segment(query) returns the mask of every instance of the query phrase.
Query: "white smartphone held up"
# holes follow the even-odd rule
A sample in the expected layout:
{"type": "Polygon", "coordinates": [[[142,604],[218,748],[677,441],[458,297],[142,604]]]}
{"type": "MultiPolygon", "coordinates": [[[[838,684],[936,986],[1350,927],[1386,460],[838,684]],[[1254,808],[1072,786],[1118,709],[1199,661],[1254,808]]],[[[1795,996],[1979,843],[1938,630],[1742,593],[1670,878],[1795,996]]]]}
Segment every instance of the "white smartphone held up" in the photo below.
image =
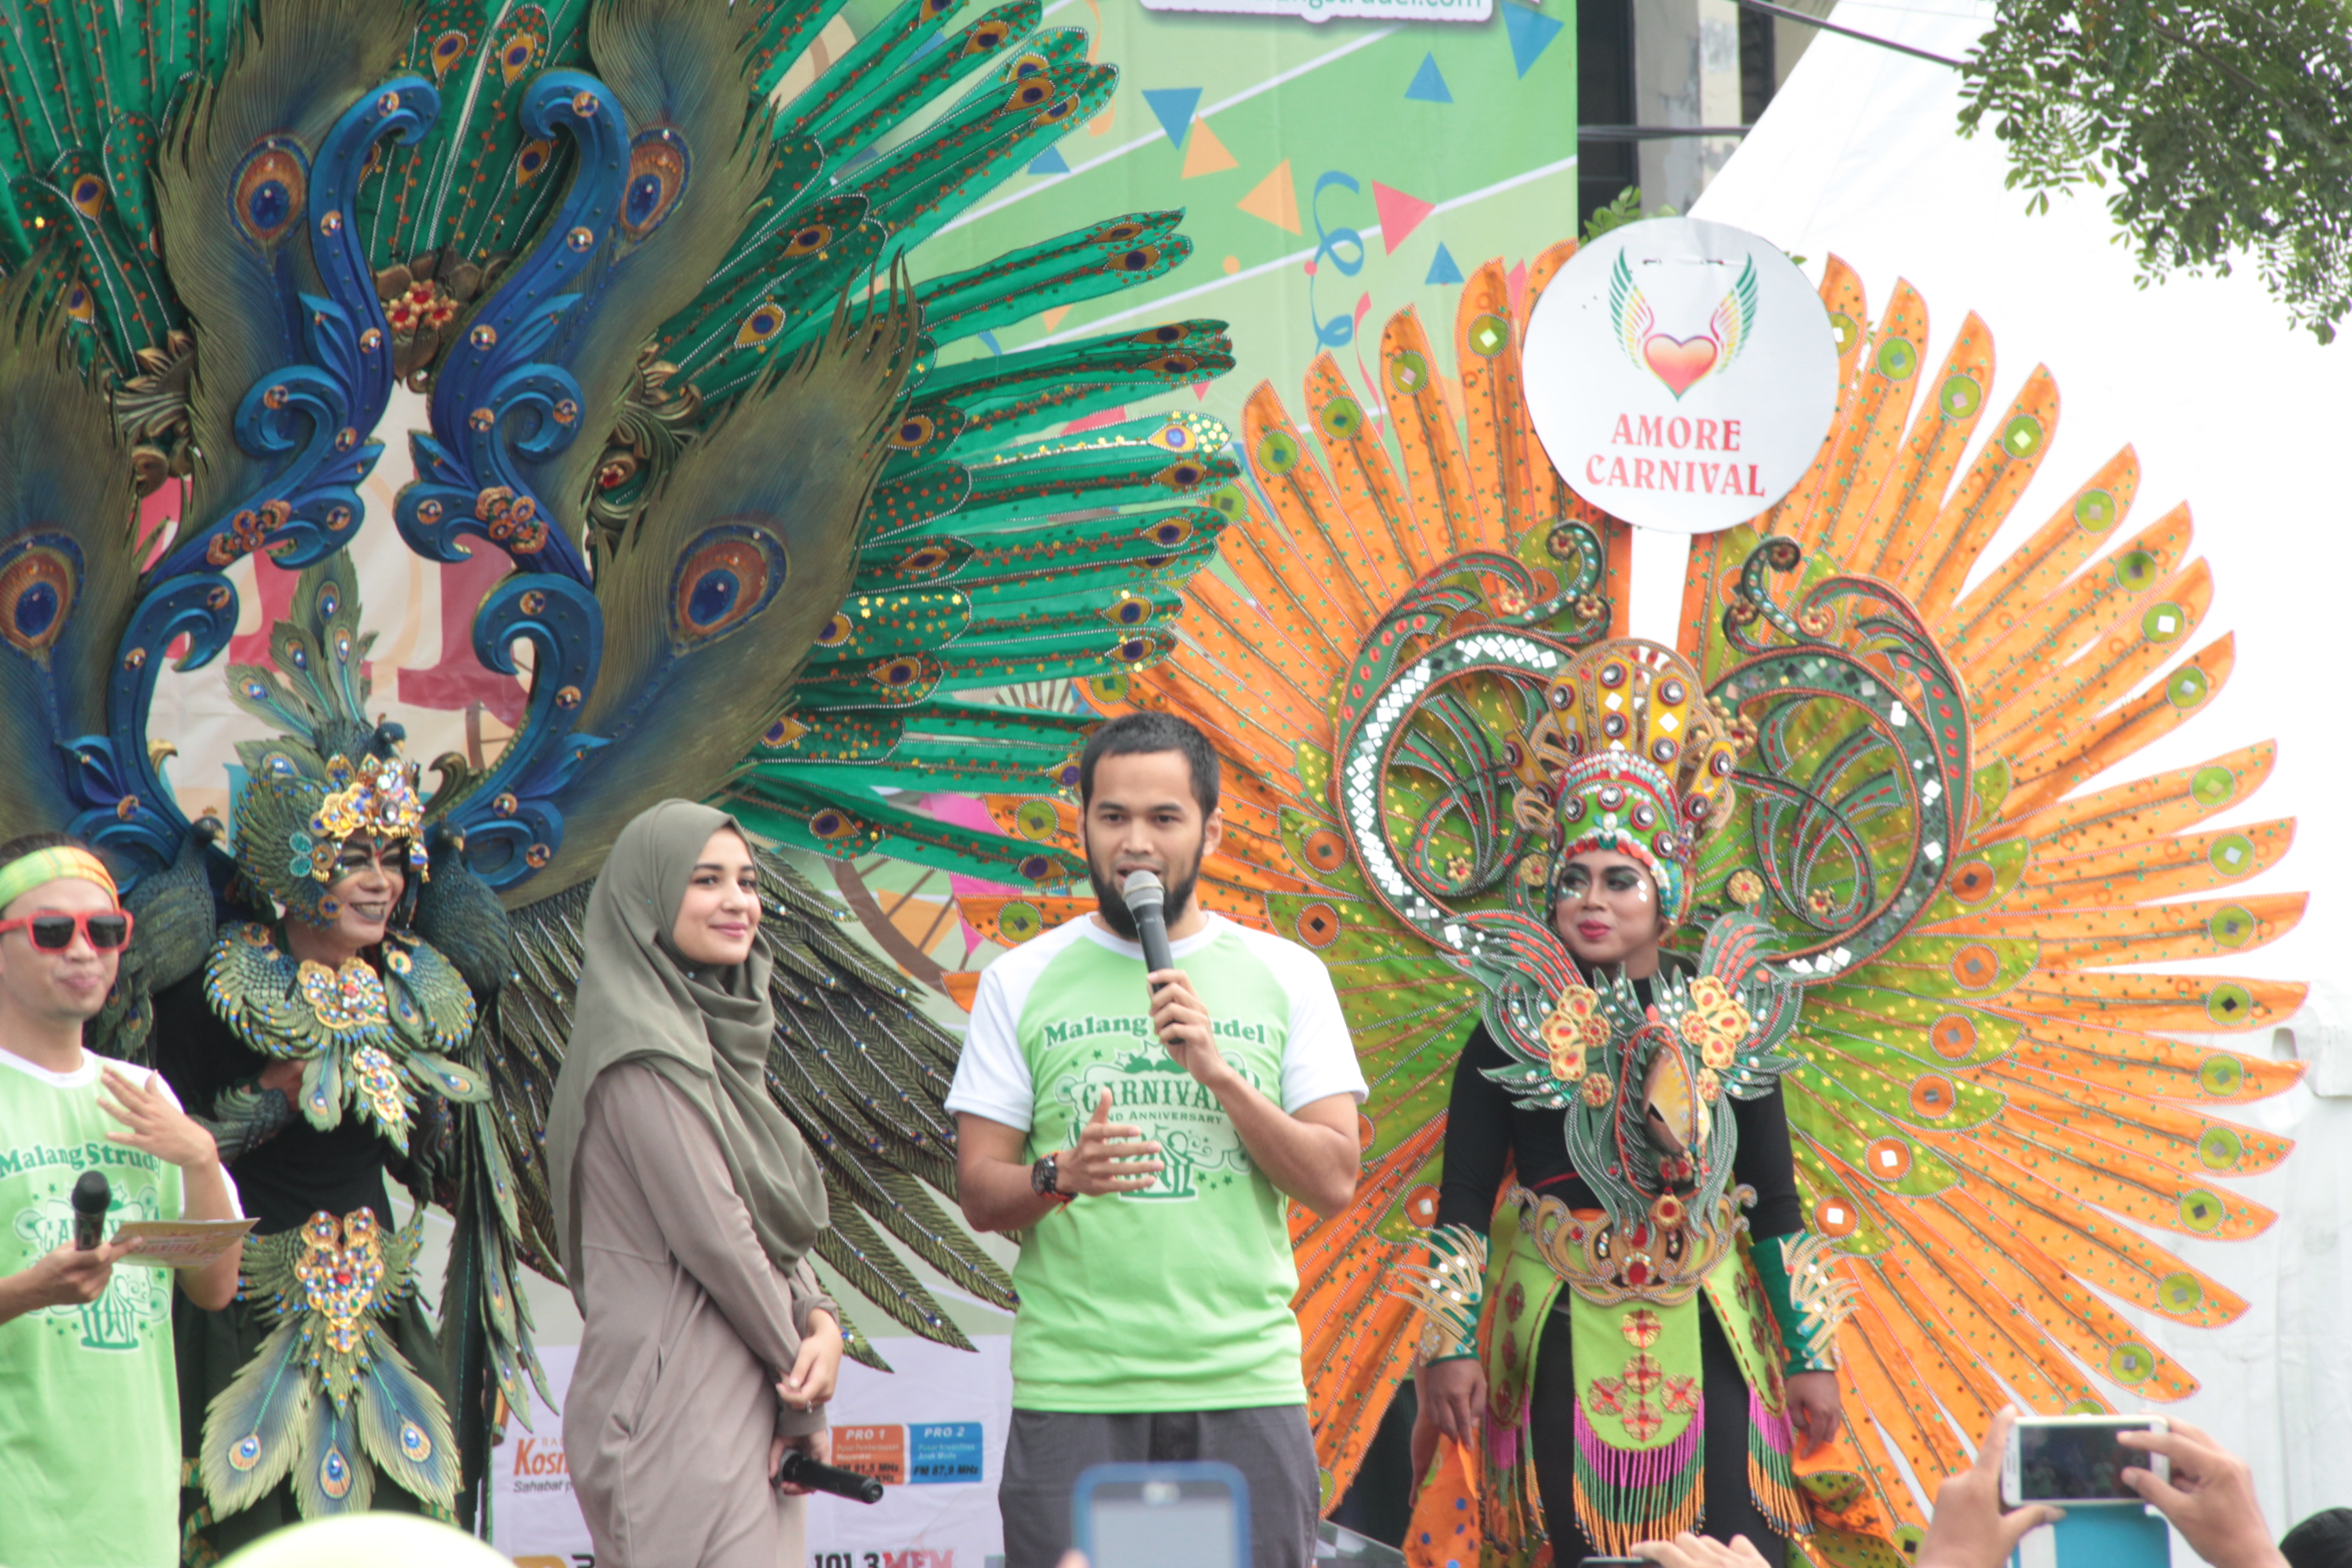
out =
{"type": "Polygon", "coordinates": [[[2067,1507],[2143,1502],[2121,1479],[2120,1472],[2127,1467],[2142,1468],[2168,1481],[2168,1459],[2163,1455],[2124,1446],[2116,1440],[2122,1431],[2168,1431],[2166,1418],[2146,1415],[2021,1415],[2011,1428],[2002,1469],[2002,1501],[2005,1509],[2038,1502],[2067,1507]]]}
{"type": "Polygon", "coordinates": [[[1213,1460],[1174,1463],[1097,1465],[1080,1473],[1073,1500],[1074,1543],[1093,1568],[1251,1568],[1248,1487],[1243,1474],[1230,1465],[1213,1460]]]}

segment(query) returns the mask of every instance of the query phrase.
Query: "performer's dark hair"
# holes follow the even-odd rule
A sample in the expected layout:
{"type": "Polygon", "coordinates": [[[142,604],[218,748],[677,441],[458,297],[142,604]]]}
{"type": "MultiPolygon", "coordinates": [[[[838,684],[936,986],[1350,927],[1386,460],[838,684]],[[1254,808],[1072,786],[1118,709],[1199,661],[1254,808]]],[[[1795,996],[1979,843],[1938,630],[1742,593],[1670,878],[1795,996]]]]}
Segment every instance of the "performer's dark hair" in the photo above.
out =
{"type": "Polygon", "coordinates": [[[1216,809],[1220,799],[1220,761],[1205,735],[1196,726],[1179,717],[1146,710],[1116,717],[1091,734],[1079,760],[1078,791],[1082,807],[1090,799],[1097,763],[1104,757],[1173,752],[1183,755],[1189,766],[1193,794],[1204,817],[1216,809]]]}
{"type": "Polygon", "coordinates": [[[15,861],[43,849],[57,848],[79,848],[87,850],[90,847],[87,843],[68,834],[54,832],[38,832],[19,836],[0,843],[0,869],[15,861]]]}
{"type": "Polygon", "coordinates": [[[2279,1552],[2294,1568],[2352,1568],[2352,1508],[2336,1507],[2316,1512],[2292,1528],[2279,1542],[2279,1552]]]}

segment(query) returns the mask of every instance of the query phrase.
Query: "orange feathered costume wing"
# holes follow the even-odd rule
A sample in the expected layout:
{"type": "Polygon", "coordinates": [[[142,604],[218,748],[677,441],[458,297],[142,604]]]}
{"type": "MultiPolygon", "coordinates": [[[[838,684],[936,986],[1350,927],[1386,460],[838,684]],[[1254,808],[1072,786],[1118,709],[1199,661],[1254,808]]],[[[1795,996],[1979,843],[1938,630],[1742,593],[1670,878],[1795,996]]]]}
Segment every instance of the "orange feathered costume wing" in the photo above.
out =
{"type": "MultiPolygon", "coordinates": [[[[1804,481],[1754,523],[1692,541],[1678,645],[1758,731],[1736,816],[1701,854],[1694,925],[1741,907],[1767,917],[1798,952],[1853,952],[1853,963],[1807,988],[1786,1090],[1802,1196],[1860,1305],[1840,1331],[1849,1436],[1804,1465],[1822,1561],[1887,1563],[1925,1517],[1904,1468],[1933,1491],[2006,1400],[2043,1413],[2183,1398],[2198,1384],[2116,1309],[2203,1326],[2236,1318],[2245,1300],[2143,1233],[2229,1239],[2260,1233],[2273,1216],[2225,1184],[2276,1165],[2292,1145],[2225,1114],[2294,1083],[2298,1068],[2165,1037],[2260,1029],[2294,1012],[2303,986],[2144,967],[2251,951],[2295,924],[2303,895],[2230,896],[2287,850],[2292,822],[2205,826],[2242,807],[2273,766],[2269,742],[2145,778],[2121,776],[2132,755],[2202,711],[2232,667],[2227,635],[2190,650],[2212,591],[2184,508],[2129,529],[2139,467],[2126,447],[1971,589],[1969,576],[2051,448],[2060,416],[2055,382],[2038,369],[1963,468],[1994,375],[1990,331],[1971,315],[1939,371],[1926,374],[1927,307],[1906,284],[1871,331],[1858,279],[1832,258],[1821,291],[1840,338],[1842,392],[1833,428],[1804,481]],[[1889,773],[1887,745],[1832,697],[1751,689],[1738,676],[1757,659],[1809,642],[1879,670],[1897,691],[1927,689],[1885,627],[1890,615],[1922,631],[1958,701],[1919,718],[1953,731],[1968,765],[1948,851],[1889,773]],[[1895,902],[1933,841],[1927,896],[1895,902]]],[[[1574,249],[1562,243],[1511,279],[1491,262],[1465,285],[1447,374],[1413,311],[1387,323],[1370,399],[1325,355],[1308,372],[1303,427],[1267,385],[1248,402],[1242,441],[1253,481],[1222,491],[1223,574],[1193,578],[1178,654],[1142,672],[1088,684],[1096,708],[1171,710],[1204,727],[1225,760],[1227,837],[1200,884],[1210,908],[1316,948],[1331,966],[1372,1091],[1360,1123],[1366,1166],[1354,1205],[1328,1221],[1292,1210],[1308,1390],[1328,1502],[1348,1486],[1414,1352],[1419,1311],[1395,1291],[1434,1210],[1449,1082],[1481,997],[1464,968],[1373,899],[1338,823],[1334,746],[1390,608],[1418,587],[1452,583],[1465,607],[1441,631],[1552,605],[1564,639],[1624,633],[1627,531],[1568,491],[1538,444],[1521,393],[1518,349],[1534,302],[1574,249]]],[[[1081,910],[1079,900],[965,899],[966,918],[1007,942],[1081,910]]],[[[1007,829],[1075,845],[1070,805],[1005,798],[993,804],[1007,829]]],[[[1431,855],[1489,853],[1451,818],[1432,829],[1431,855]]],[[[1391,814],[1436,809],[1401,791],[1391,814]]]]}

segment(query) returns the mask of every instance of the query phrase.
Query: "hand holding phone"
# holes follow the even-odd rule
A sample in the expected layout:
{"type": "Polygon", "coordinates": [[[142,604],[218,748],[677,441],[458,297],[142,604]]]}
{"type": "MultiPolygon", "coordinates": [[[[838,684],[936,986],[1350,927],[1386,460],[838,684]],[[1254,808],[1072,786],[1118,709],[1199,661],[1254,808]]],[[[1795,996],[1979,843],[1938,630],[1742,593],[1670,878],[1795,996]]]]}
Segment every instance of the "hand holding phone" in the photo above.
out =
{"type": "Polygon", "coordinates": [[[2122,1471],[2136,1466],[2153,1469],[2160,1479],[2169,1475],[2162,1454],[2145,1454],[2118,1441],[2123,1432],[2164,1432],[2169,1428],[2165,1417],[2154,1415],[2087,1415],[2051,1416],[2020,1415],[2010,1428],[2003,1461],[2001,1497],[2004,1507],[2014,1508],[2032,1502],[2067,1506],[2142,1503],[2142,1496],[2123,1479],[2122,1471]]]}
{"type": "Polygon", "coordinates": [[[1213,1460],[1182,1463],[1098,1465],[1081,1472],[1073,1497],[1074,1542],[1091,1568],[1250,1568],[1249,1491],[1244,1476],[1231,1465],[1213,1460]]]}

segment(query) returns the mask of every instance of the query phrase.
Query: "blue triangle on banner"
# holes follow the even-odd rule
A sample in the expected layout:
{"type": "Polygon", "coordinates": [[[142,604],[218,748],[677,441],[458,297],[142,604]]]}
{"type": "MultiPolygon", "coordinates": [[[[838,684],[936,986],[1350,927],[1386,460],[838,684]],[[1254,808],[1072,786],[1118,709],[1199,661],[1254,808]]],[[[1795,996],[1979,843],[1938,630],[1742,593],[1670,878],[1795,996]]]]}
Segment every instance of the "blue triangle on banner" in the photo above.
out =
{"type": "Polygon", "coordinates": [[[1027,165],[1026,173],[1034,175],[1067,174],[1070,168],[1058,146],[1049,146],[1027,165]]]}
{"type": "Polygon", "coordinates": [[[1522,79],[1564,26],[1564,23],[1507,1],[1503,6],[1510,45],[1517,74],[1522,79]]]}
{"type": "Polygon", "coordinates": [[[1200,88],[1145,89],[1142,95],[1148,106],[1174,145],[1181,148],[1202,91],[1200,88]]]}
{"type": "Polygon", "coordinates": [[[1433,54],[1426,54],[1404,96],[1410,100],[1451,104],[1454,100],[1433,54]]]}
{"type": "Polygon", "coordinates": [[[1464,275],[1442,241],[1437,247],[1428,274],[1424,280],[1425,285],[1459,285],[1465,281],[1464,275]]]}

